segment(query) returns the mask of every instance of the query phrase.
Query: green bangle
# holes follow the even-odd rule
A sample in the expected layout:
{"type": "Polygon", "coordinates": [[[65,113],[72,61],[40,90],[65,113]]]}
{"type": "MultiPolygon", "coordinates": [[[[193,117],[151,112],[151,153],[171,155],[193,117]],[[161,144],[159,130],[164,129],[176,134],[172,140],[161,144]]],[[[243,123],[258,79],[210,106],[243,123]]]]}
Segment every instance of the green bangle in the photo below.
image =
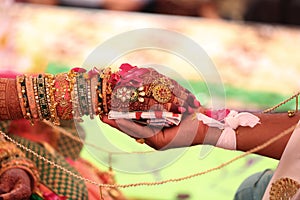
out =
{"type": "Polygon", "coordinates": [[[42,116],[44,119],[49,120],[50,116],[50,111],[48,106],[48,102],[46,94],[45,85],[45,80],[43,75],[41,74],[39,74],[37,78],[37,84],[38,94],[39,102],[41,110],[42,116]]]}

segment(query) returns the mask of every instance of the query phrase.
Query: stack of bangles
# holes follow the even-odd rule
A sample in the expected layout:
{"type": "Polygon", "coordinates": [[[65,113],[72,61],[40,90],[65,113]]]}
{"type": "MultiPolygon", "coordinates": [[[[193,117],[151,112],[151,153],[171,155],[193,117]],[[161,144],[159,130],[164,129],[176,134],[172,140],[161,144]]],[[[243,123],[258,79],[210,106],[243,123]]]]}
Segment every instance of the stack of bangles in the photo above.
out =
{"type": "Polygon", "coordinates": [[[33,162],[25,157],[25,154],[13,144],[9,142],[5,141],[5,139],[4,138],[0,136],[0,176],[8,170],[16,168],[21,169],[26,171],[29,176],[30,176],[32,185],[31,184],[32,191],[38,191],[39,178],[39,174],[38,170],[33,162]]]}
{"type": "Polygon", "coordinates": [[[21,107],[23,117],[28,120],[33,124],[35,120],[49,120],[56,125],[60,125],[60,120],[68,120],[73,119],[80,122],[83,116],[89,116],[92,120],[95,115],[106,114],[108,113],[108,99],[110,96],[112,90],[112,86],[109,80],[111,76],[111,72],[110,68],[107,68],[100,73],[96,68],[87,73],[85,69],[79,68],[74,68],[69,72],[55,75],[47,74],[40,74],[36,76],[28,75],[23,75],[17,76],[16,83],[17,81],[17,89],[20,107],[21,107]]]}

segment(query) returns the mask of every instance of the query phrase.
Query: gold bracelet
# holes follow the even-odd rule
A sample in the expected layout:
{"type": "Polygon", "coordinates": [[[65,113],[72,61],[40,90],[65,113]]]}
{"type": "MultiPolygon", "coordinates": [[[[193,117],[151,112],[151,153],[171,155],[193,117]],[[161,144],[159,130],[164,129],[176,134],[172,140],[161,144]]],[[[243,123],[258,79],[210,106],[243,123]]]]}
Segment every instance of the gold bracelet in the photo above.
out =
{"type": "Polygon", "coordinates": [[[78,94],[77,83],[76,76],[77,78],[78,73],[73,70],[71,70],[68,74],[69,85],[71,96],[72,108],[73,108],[72,113],[74,121],[78,122],[82,122],[83,121],[81,117],[80,118],[80,113],[79,109],[80,109],[78,98],[78,94]]]}
{"type": "Polygon", "coordinates": [[[93,76],[91,79],[91,97],[92,105],[91,105],[93,110],[93,114],[96,115],[98,114],[98,103],[99,105],[98,98],[98,82],[99,76],[97,75],[98,76],[93,76]]]}
{"type": "Polygon", "coordinates": [[[111,68],[106,68],[102,74],[101,73],[102,83],[102,96],[103,104],[102,102],[104,113],[107,114],[108,114],[108,95],[112,94],[111,93],[111,88],[109,88],[110,84],[109,85],[108,81],[111,75],[111,68]]]}
{"type": "Polygon", "coordinates": [[[19,76],[17,76],[16,81],[17,85],[17,89],[19,100],[20,105],[22,112],[23,117],[25,118],[26,116],[26,110],[23,98],[23,93],[24,95],[25,90],[22,90],[22,87],[25,83],[25,76],[23,75],[19,76]]]}
{"type": "Polygon", "coordinates": [[[34,119],[38,119],[38,112],[35,99],[35,93],[33,85],[33,77],[31,76],[25,76],[26,91],[27,93],[28,102],[31,114],[33,118],[34,119]]]}
{"type": "Polygon", "coordinates": [[[55,100],[55,80],[55,76],[50,74],[45,74],[45,84],[47,99],[50,112],[50,117],[53,124],[59,126],[60,124],[60,120],[57,114],[57,112],[56,107],[58,103],[55,100]]]}
{"type": "Polygon", "coordinates": [[[38,94],[37,78],[38,77],[33,77],[33,83],[34,87],[33,85],[34,91],[35,99],[37,111],[38,112],[38,116],[41,121],[43,120],[43,117],[41,109],[40,102],[38,94]]]}

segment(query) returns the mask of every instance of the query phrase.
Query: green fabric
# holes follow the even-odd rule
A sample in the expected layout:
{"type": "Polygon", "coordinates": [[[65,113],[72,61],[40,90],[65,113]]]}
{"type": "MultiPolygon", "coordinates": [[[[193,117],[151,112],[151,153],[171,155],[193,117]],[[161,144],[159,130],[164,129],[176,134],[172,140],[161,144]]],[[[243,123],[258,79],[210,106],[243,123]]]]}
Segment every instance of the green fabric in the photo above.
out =
{"type": "Polygon", "coordinates": [[[270,170],[265,170],[265,171],[252,175],[245,180],[240,186],[237,191],[235,195],[234,200],[260,200],[262,199],[266,189],[272,177],[274,172],[270,170]]]}
{"type": "MultiPolygon", "coordinates": [[[[28,159],[32,160],[36,165],[40,174],[40,178],[42,183],[44,184],[56,193],[61,196],[65,196],[69,199],[81,199],[83,200],[88,199],[88,194],[86,186],[84,182],[80,180],[74,178],[70,176],[61,170],[54,167],[40,160],[32,154],[27,152],[23,151],[28,159]]],[[[52,161],[71,171],[76,174],[78,173],[70,164],[66,162],[65,158],[60,154],[56,152],[55,155],[50,154],[44,147],[37,143],[10,134],[10,136],[18,142],[27,147],[31,149],[40,155],[42,155],[51,161],[52,161]]],[[[10,126],[10,121],[0,121],[0,130],[6,133],[8,132],[9,124],[10,126]]],[[[81,145],[75,144],[77,145],[76,150],[71,151],[73,148],[68,149],[68,151],[64,152],[72,152],[67,155],[72,153],[78,156],[81,149],[81,145]]],[[[31,197],[37,200],[37,194],[31,197]]],[[[64,140],[65,143],[68,140],[64,140]]],[[[63,144],[69,147],[67,144],[63,144]]]]}
{"type": "MultiPolygon", "coordinates": [[[[39,172],[40,172],[40,178],[42,183],[44,184],[56,193],[61,196],[66,196],[70,200],[74,199],[87,200],[88,198],[88,194],[86,186],[84,182],[80,180],[74,178],[61,170],[54,167],[50,165],[44,161],[40,160],[32,154],[27,152],[23,152],[27,155],[25,156],[34,162],[35,162],[39,172]]],[[[52,155],[42,146],[38,144],[24,139],[20,137],[9,135],[18,142],[27,147],[31,149],[37,153],[56,163],[68,170],[78,175],[78,172],[66,162],[65,158],[59,154],[52,155]]]]}
{"type": "Polygon", "coordinates": [[[30,200],[43,200],[43,198],[36,194],[32,194],[30,198],[30,200]]]}

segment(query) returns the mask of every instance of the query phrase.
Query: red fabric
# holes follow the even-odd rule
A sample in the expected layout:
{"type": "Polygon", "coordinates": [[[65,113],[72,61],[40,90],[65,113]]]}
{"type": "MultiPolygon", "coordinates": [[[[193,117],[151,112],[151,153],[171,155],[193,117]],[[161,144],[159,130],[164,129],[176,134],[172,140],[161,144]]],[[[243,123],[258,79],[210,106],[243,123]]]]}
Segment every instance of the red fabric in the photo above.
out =
{"type": "Polygon", "coordinates": [[[163,112],[161,111],[155,111],[155,117],[158,119],[162,119],[163,118],[162,114],[163,116],[163,112]]]}
{"type": "Polygon", "coordinates": [[[0,78],[13,78],[11,79],[18,77],[16,76],[21,75],[19,73],[11,71],[0,71],[0,78]]]}
{"type": "Polygon", "coordinates": [[[219,121],[222,121],[230,112],[230,110],[228,109],[223,109],[221,110],[215,110],[217,111],[211,110],[206,110],[205,115],[207,115],[207,116],[219,121]]]}
{"type": "Polygon", "coordinates": [[[141,118],[142,112],[136,112],[136,119],[139,120],[141,118]]]}

